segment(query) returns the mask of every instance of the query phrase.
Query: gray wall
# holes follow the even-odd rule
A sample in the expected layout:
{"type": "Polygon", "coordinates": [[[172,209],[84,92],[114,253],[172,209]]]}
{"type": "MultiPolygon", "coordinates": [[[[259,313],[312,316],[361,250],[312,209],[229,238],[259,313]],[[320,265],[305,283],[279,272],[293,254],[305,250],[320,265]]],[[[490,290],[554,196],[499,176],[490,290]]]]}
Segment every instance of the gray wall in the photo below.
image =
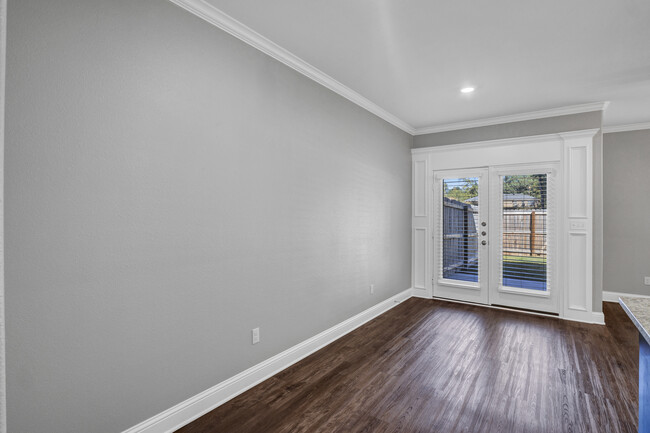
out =
{"type": "Polygon", "coordinates": [[[618,292],[650,295],[650,287],[643,284],[643,276],[650,276],[650,226],[648,222],[650,218],[650,169],[650,130],[604,134],[603,140],[604,144],[604,290],[618,292]]]}
{"type": "Polygon", "coordinates": [[[11,433],[117,433],[410,287],[411,136],[165,0],[10,0],[8,7],[7,133],[6,146],[6,271],[8,387],[8,422],[11,433]],[[250,345],[250,329],[261,326],[261,344],[250,345]],[[375,294],[370,296],[368,284],[375,283],[375,294]]]}
{"type": "MultiPolygon", "coordinates": [[[[548,134],[569,131],[602,128],[602,111],[592,112],[525,121],[460,130],[443,132],[417,136],[414,139],[414,148],[437,146],[509,138],[548,134]]],[[[594,234],[593,241],[593,309],[598,312],[602,311],[602,293],[603,234],[602,153],[602,133],[598,132],[594,139],[594,192],[593,215],[594,234]]]]}

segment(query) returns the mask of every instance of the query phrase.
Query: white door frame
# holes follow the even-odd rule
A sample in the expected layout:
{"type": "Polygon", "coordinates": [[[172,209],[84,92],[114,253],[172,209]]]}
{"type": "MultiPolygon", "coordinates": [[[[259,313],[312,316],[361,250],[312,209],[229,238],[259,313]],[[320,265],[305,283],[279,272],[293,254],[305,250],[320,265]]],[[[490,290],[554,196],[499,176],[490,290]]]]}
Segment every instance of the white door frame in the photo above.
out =
{"type": "Polygon", "coordinates": [[[433,256],[435,252],[433,238],[434,209],[433,196],[433,171],[438,170],[516,164],[559,162],[563,183],[559,186],[563,197],[558,216],[558,253],[560,257],[558,265],[559,315],[563,319],[603,324],[605,319],[602,313],[593,311],[592,262],[593,230],[592,226],[593,180],[592,166],[593,158],[593,138],[599,129],[569,132],[417,149],[412,150],[413,169],[412,268],[412,284],[414,296],[429,298],[433,297],[433,256]]]}
{"type": "Polygon", "coordinates": [[[522,164],[469,168],[462,170],[438,170],[433,173],[433,248],[433,297],[461,301],[515,308],[554,314],[559,314],[559,300],[557,270],[559,259],[557,252],[558,238],[558,228],[557,217],[559,206],[562,202],[561,191],[557,191],[557,185],[561,184],[559,162],[551,163],[522,164]],[[502,189],[501,176],[506,175],[537,174],[544,173],[548,175],[547,189],[548,193],[547,244],[548,257],[547,266],[547,290],[541,291],[503,286],[502,281],[502,261],[502,189]],[[443,179],[479,178],[479,222],[487,224],[478,231],[485,231],[488,236],[479,236],[479,241],[485,241],[487,245],[479,245],[479,275],[478,282],[470,282],[446,279],[442,277],[443,261],[443,229],[443,179]]]}

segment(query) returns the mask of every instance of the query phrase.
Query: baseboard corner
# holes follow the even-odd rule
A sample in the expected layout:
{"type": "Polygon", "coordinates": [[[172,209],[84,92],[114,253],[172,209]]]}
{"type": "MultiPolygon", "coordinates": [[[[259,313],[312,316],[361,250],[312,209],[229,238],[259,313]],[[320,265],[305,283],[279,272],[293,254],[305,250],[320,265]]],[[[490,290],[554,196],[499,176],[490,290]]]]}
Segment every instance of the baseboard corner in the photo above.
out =
{"type": "Polygon", "coordinates": [[[316,335],[222,382],[150,418],[122,432],[123,433],[172,433],[251,388],[294,364],[380,315],[413,296],[413,289],[409,288],[316,335]]]}
{"type": "Polygon", "coordinates": [[[593,322],[594,324],[605,325],[605,317],[603,312],[592,312],[593,322]]]}
{"type": "Polygon", "coordinates": [[[650,298],[650,295],[643,295],[620,292],[608,291],[603,291],[603,295],[602,298],[603,302],[613,302],[618,303],[619,297],[640,298],[650,298]]]}

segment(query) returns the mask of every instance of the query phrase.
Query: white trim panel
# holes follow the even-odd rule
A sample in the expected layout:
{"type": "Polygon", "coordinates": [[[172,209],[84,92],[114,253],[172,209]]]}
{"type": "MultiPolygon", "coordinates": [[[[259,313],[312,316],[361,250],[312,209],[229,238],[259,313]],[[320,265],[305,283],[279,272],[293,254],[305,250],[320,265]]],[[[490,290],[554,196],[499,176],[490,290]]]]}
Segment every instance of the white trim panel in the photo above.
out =
{"type": "Polygon", "coordinates": [[[587,219],[589,214],[587,201],[588,196],[587,179],[587,166],[592,164],[587,155],[588,150],[587,146],[568,146],[567,163],[570,168],[567,178],[567,187],[570,195],[570,199],[568,205],[568,214],[569,218],[580,218],[587,219]]]}
{"type": "Polygon", "coordinates": [[[604,111],[610,102],[602,102],[583,104],[544,110],[482,119],[470,121],[453,123],[421,128],[417,128],[412,135],[420,135],[472,128],[538,119],[590,112],[597,111],[604,111]]]}
{"type": "Polygon", "coordinates": [[[226,32],[275,59],[363,108],[404,131],[412,135],[415,130],[413,127],[401,119],[385,110],[366,98],[285,49],[225,13],[219,9],[203,0],[168,0],[173,3],[226,32]]]}
{"type": "Polygon", "coordinates": [[[610,133],[623,132],[641,130],[650,129],[650,122],[646,122],[642,123],[630,124],[625,125],[611,126],[607,126],[602,128],[604,134],[610,133]]]}
{"type": "Polygon", "coordinates": [[[430,249],[431,237],[429,227],[429,220],[431,213],[431,193],[429,185],[429,164],[427,155],[412,155],[412,274],[412,281],[411,285],[414,289],[414,293],[418,293],[422,296],[431,296],[431,282],[428,263],[430,259],[430,249]]]}
{"type": "Polygon", "coordinates": [[[427,279],[426,276],[426,265],[428,257],[427,248],[428,228],[413,228],[413,235],[412,239],[413,251],[413,267],[412,271],[413,275],[413,281],[412,285],[414,289],[423,290],[427,290],[426,283],[427,279]]]}
{"type": "Polygon", "coordinates": [[[593,311],[593,247],[593,139],[597,130],[560,134],[564,140],[564,153],[565,203],[566,214],[564,218],[564,236],[565,264],[563,268],[563,274],[565,287],[563,308],[561,314],[565,319],[594,323],[604,323],[602,313],[593,311]]]}
{"type": "Polygon", "coordinates": [[[428,192],[426,187],[427,165],[427,159],[415,159],[413,162],[413,190],[412,194],[413,208],[413,217],[428,217],[427,198],[428,192]]]}
{"type": "Polygon", "coordinates": [[[394,307],[412,296],[412,289],[408,289],[336,325],[297,345],[230,378],[127,430],[122,433],[169,433],[173,432],[279,372],[283,370],[394,307]]]}
{"type": "Polygon", "coordinates": [[[587,250],[588,238],[587,233],[582,233],[568,232],[568,248],[567,252],[568,264],[567,274],[568,302],[567,308],[573,310],[584,311],[588,311],[589,307],[587,300],[587,292],[586,288],[588,284],[587,277],[587,259],[586,254],[587,250]]]}

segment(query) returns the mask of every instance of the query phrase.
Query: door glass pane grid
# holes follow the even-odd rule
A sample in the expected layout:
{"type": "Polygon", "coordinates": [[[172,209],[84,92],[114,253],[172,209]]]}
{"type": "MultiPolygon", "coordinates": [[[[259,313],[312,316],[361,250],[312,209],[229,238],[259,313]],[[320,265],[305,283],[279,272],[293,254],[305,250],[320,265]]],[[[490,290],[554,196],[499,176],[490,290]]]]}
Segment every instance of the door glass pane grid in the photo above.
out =
{"type": "Polygon", "coordinates": [[[448,279],[479,283],[479,251],[478,247],[479,239],[479,177],[470,177],[468,178],[443,179],[443,204],[442,233],[443,237],[442,244],[442,277],[448,279]]]}
{"type": "Polygon", "coordinates": [[[547,267],[548,249],[547,238],[549,221],[548,216],[548,201],[547,174],[528,174],[502,176],[502,235],[501,254],[502,258],[501,281],[503,286],[540,291],[548,291],[548,276],[547,267]]]}

